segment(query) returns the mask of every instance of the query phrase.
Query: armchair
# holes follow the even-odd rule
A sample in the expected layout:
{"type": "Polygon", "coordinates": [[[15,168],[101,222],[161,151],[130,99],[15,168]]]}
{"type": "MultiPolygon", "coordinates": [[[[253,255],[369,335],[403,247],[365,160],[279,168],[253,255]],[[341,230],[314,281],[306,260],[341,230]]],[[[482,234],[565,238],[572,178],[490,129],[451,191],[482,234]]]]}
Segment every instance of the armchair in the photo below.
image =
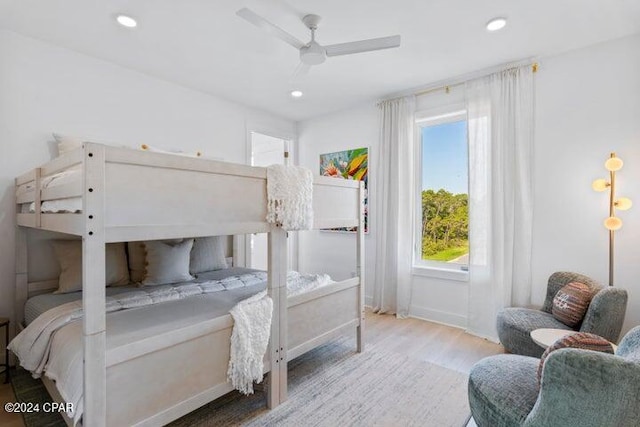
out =
{"type": "Polygon", "coordinates": [[[531,340],[530,331],[541,328],[549,328],[574,330],[556,319],[551,314],[554,295],[567,284],[574,281],[583,283],[593,290],[598,290],[591,302],[583,320],[577,331],[592,333],[601,336],[614,343],[618,341],[624,319],[628,297],[626,290],[612,287],[604,287],[594,280],[581,274],[568,272],[556,272],[551,275],[548,281],[546,296],[542,309],[534,309],[514,307],[506,308],[499,312],[497,318],[497,330],[500,341],[507,351],[511,353],[535,357],[540,357],[545,350],[531,340]]]}
{"type": "Polygon", "coordinates": [[[541,383],[538,387],[536,373],[540,360],[532,357],[515,355],[499,355],[486,358],[477,363],[471,370],[468,389],[469,399],[472,415],[478,427],[553,427],[557,426],[570,427],[630,427],[640,425],[640,406],[637,399],[640,394],[640,325],[625,335],[615,355],[571,348],[564,348],[550,353],[543,367],[541,383]]]}

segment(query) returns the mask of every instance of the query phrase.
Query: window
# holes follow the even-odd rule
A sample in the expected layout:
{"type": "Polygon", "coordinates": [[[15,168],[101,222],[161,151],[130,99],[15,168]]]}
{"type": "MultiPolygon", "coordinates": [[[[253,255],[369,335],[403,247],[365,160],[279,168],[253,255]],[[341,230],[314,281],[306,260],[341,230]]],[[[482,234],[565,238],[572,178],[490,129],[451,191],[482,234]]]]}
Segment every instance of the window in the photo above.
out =
{"type": "MultiPolygon", "coordinates": [[[[415,266],[424,269],[464,272],[468,270],[469,243],[468,190],[468,153],[466,111],[458,111],[451,113],[425,117],[418,120],[417,125],[419,133],[417,179],[417,209],[415,259],[415,266]]],[[[466,278],[465,273],[458,277],[466,278]]]]}

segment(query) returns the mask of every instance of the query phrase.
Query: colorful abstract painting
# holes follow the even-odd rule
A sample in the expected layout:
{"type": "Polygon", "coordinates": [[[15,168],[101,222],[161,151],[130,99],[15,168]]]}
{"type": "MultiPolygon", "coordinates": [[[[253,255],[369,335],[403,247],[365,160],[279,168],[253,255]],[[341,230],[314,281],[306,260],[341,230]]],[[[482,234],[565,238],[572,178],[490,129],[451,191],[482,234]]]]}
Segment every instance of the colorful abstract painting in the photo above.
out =
{"type": "MultiPolygon", "coordinates": [[[[368,148],[359,148],[348,150],[320,155],[320,175],[344,179],[348,179],[364,181],[365,185],[365,208],[364,223],[365,233],[368,233],[368,195],[367,191],[368,185],[368,148]]],[[[355,232],[357,227],[343,228],[328,229],[324,231],[347,232],[355,232]]]]}

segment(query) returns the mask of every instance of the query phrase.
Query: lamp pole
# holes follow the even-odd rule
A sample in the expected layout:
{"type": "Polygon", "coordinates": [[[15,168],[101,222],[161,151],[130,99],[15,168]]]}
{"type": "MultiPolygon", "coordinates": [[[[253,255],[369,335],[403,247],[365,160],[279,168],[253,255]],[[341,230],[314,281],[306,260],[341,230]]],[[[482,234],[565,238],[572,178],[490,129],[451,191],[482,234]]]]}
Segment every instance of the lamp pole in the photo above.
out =
{"type": "MultiPolygon", "coordinates": [[[[614,278],[614,238],[615,232],[612,228],[609,231],[609,286],[613,286],[614,278]]],[[[609,209],[609,217],[613,217],[615,213],[614,209],[615,203],[615,171],[611,169],[610,174],[610,186],[609,209]]],[[[611,153],[610,158],[614,158],[616,157],[615,153],[611,153]]]]}
{"type": "Polygon", "coordinates": [[[629,199],[624,197],[616,199],[616,171],[620,170],[624,164],[622,160],[616,156],[613,151],[605,163],[605,167],[610,173],[610,178],[608,182],[604,179],[597,179],[592,184],[592,188],[596,191],[601,192],[609,190],[609,216],[605,219],[604,224],[609,231],[609,286],[613,286],[614,278],[614,232],[622,227],[622,220],[616,216],[616,210],[627,210],[631,208],[633,202],[629,199]]]}

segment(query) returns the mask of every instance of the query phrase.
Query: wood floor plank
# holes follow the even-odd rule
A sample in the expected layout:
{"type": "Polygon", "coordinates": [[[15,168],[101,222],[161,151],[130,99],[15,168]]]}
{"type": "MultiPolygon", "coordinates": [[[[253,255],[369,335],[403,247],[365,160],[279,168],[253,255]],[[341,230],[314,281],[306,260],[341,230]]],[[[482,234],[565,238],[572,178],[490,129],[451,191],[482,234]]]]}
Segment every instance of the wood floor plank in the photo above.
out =
{"type": "Polygon", "coordinates": [[[367,345],[383,345],[388,350],[408,355],[413,358],[437,364],[453,370],[468,373],[473,365],[482,358],[492,355],[504,353],[503,346],[466,333],[461,329],[415,318],[399,319],[392,315],[377,315],[367,310],[367,330],[366,339],[367,345]]]}

